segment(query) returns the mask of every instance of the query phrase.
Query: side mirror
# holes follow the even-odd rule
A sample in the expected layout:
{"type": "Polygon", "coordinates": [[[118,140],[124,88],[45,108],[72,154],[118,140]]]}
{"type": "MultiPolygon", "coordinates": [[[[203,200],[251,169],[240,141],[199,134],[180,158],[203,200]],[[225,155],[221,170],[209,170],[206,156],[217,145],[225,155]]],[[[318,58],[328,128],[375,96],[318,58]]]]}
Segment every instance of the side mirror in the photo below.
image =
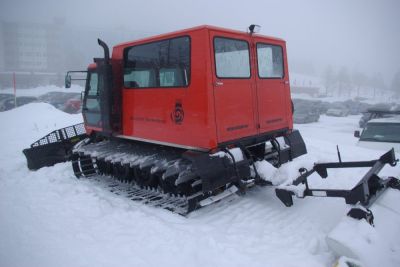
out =
{"type": "Polygon", "coordinates": [[[360,130],[359,132],[358,130],[354,132],[354,137],[359,138],[360,136],[360,130]]]}
{"type": "Polygon", "coordinates": [[[71,86],[71,78],[70,74],[67,73],[65,77],[65,88],[70,88],[71,86]]]}

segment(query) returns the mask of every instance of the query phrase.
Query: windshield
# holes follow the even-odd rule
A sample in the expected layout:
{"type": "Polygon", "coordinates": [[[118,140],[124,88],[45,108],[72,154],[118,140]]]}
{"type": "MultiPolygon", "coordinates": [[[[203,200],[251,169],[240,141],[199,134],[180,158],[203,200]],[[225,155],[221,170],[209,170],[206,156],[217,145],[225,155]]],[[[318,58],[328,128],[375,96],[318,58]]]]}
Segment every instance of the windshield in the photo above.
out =
{"type": "Polygon", "coordinates": [[[393,142],[400,143],[400,123],[369,123],[365,128],[362,133],[360,139],[360,141],[367,141],[388,142],[393,142]]]}

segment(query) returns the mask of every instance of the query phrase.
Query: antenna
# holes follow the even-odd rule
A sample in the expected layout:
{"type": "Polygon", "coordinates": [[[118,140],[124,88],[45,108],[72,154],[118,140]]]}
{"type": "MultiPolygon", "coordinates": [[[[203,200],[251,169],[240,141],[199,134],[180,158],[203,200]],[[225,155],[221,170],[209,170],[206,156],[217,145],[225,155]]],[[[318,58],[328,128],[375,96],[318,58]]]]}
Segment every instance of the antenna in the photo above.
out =
{"type": "Polygon", "coordinates": [[[337,150],[338,158],[340,163],[342,163],[341,155],[340,152],[338,144],[336,148],[337,148],[337,150]]]}

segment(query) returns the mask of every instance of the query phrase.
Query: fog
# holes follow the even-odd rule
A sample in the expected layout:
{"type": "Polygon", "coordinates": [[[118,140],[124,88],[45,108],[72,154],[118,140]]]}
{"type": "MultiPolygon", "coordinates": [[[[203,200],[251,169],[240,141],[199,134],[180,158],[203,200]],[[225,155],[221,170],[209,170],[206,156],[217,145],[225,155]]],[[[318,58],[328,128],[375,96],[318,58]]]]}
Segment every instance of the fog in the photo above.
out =
{"type": "MultiPolygon", "coordinates": [[[[92,57],[101,55],[101,49],[97,46],[95,37],[102,37],[110,45],[133,39],[204,24],[208,24],[241,30],[245,30],[251,24],[261,24],[261,34],[279,37],[287,41],[290,70],[311,75],[321,75],[328,65],[337,70],[344,68],[350,71],[360,71],[368,76],[381,75],[389,88],[395,72],[400,71],[400,54],[398,50],[400,46],[400,0],[343,0],[327,1],[315,0],[293,1],[264,1],[260,0],[246,1],[231,0],[215,1],[208,0],[198,1],[189,0],[181,1],[172,0],[166,1],[147,0],[143,1],[116,0],[112,1],[83,1],[73,0],[62,2],[50,0],[2,0],[0,4],[0,20],[10,22],[39,23],[51,23],[55,20],[61,21],[66,31],[67,44],[76,47],[66,52],[79,54],[79,59],[72,67],[83,69],[92,57]],[[81,31],[81,38],[75,36],[81,31]]],[[[76,55],[67,54],[66,58],[76,58],[76,55]]]]}

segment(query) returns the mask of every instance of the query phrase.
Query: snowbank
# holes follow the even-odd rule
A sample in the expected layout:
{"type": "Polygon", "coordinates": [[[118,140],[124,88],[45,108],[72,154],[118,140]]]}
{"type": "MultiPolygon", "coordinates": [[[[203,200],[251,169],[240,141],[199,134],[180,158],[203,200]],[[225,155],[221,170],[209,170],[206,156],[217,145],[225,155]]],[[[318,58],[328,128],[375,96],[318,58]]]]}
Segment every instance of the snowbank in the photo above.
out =
{"type": "MultiPolygon", "coordinates": [[[[28,170],[21,150],[31,143],[54,129],[81,122],[81,115],[68,115],[46,104],[30,104],[0,114],[2,148],[0,152],[0,266],[199,266],[332,266],[336,258],[325,242],[325,237],[346,214],[347,208],[342,199],[296,199],[293,207],[287,208],[276,198],[272,187],[259,187],[248,191],[246,195],[212,205],[191,213],[187,218],[162,210],[150,207],[122,198],[95,185],[88,180],[75,178],[69,163],[62,163],[33,172],[28,170]]],[[[355,147],[356,141],[352,134],[357,125],[359,116],[344,118],[331,118],[322,116],[319,123],[298,126],[308,146],[309,154],[283,166],[277,170],[268,166],[260,167],[263,176],[279,181],[297,176],[299,167],[310,168],[314,161],[336,160],[336,144],[340,145],[343,160],[374,159],[382,152],[355,147]]],[[[351,185],[352,180],[333,172],[327,180],[315,179],[315,186],[351,185]]],[[[393,256],[386,266],[397,266],[400,258],[400,247],[391,246],[393,256]]],[[[386,252],[371,249],[363,260],[368,263],[369,257],[383,257],[386,252]]],[[[400,167],[384,169],[388,175],[400,176],[400,167]]],[[[350,170],[350,178],[360,178],[358,170],[350,170]]]]}

